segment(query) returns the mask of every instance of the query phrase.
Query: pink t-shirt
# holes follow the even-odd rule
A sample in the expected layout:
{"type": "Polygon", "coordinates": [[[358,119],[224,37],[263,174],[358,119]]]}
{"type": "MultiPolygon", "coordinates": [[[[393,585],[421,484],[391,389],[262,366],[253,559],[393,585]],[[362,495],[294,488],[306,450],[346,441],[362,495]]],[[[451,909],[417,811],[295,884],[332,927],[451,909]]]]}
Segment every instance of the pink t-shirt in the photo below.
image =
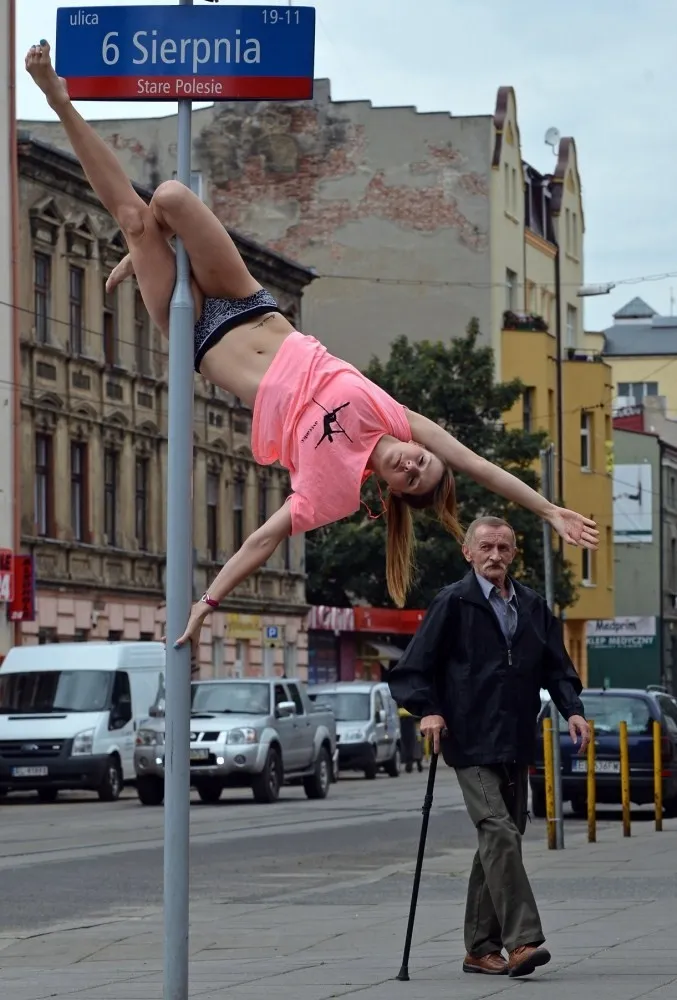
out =
{"type": "Polygon", "coordinates": [[[411,441],[411,432],[404,408],[352,366],[334,357],[313,337],[293,332],[283,342],[259,387],[254,406],[252,428],[252,451],[258,464],[268,465],[278,461],[290,471],[293,493],[291,497],[292,533],[305,532],[347,517],[359,510],[361,485],[369,475],[368,462],[376,443],[386,434],[404,441],[411,441]]]}

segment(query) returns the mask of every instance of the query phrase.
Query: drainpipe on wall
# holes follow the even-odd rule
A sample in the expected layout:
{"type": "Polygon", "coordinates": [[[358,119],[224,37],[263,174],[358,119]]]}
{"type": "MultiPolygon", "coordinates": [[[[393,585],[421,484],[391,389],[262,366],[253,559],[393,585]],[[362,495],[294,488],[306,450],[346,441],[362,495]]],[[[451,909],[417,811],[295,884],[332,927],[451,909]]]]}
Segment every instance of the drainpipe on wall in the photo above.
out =
{"type": "Polygon", "coordinates": [[[659,643],[660,683],[666,687],[665,648],[664,623],[665,566],[664,551],[664,494],[663,471],[664,446],[660,437],[658,441],[659,451],[659,583],[659,613],[657,625],[659,632],[659,643]]]}
{"type": "MultiPolygon", "coordinates": [[[[12,316],[11,320],[13,371],[13,416],[12,454],[13,472],[13,549],[17,555],[21,548],[21,449],[20,445],[21,413],[20,387],[21,381],[20,334],[20,315],[19,311],[20,289],[19,273],[20,261],[20,241],[19,218],[20,214],[16,112],[17,108],[16,91],[16,0],[8,0],[8,46],[9,142],[11,203],[12,251],[12,316]]],[[[21,621],[14,622],[14,645],[21,645],[21,621]]]]}

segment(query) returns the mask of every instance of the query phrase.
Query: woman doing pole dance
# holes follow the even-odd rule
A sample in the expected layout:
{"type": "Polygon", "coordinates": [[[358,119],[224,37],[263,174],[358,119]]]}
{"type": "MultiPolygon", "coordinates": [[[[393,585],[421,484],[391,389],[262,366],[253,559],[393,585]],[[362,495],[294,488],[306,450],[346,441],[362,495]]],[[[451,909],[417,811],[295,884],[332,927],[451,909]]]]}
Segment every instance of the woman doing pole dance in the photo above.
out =
{"type": "Polygon", "coordinates": [[[483,486],[541,516],[569,543],[595,549],[599,536],[594,521],[554,505],[512,475],[472,452],[436,423],[400,405],[350,365],[330,355],[318,341],[295,330],[280,313],[274,298],[251,276],[225,228],[197,196],[177,181],[162,182],[147,205],[137,194],[112,151],[73,107],[64,84],[52,67],[48,42],[30,48],[25,66],[60,119],[74,151],[99,199],[121,228],[130,253],[109,275],[108,291],[134,273],[152,322],[167,335],[170,302],[175,282],[175,255],[168,241],[175,235],[183,241],[190,260],[196,311],[194,339],[196,372],[239,397],[253,410],[252,449],[256,461],[264,465],[278,461],[290,471],[292,495],[229,559],[201,600],[193,606],[185,632],[176,644],[197,643],[204,618],[246,577],[264,564],[285,537],[332,523],[359,511],[361,484],[373,473],[390,487],[385,502],[387,521],[386,572],[389,592],[398,606],[403,606],[412,575],[413,541],[412,509],[430,508],[453,535],[463,537],[457,516],[454,470],[465,474],[483,486]]]}

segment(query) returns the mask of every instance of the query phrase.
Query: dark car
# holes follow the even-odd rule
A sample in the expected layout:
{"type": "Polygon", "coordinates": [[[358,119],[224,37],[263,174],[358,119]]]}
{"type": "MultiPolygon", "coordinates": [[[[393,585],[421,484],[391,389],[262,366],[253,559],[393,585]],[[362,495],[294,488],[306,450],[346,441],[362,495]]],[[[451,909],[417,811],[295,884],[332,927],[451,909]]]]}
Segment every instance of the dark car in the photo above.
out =
{"type": "MultiPolygon", "coordinates": [[[[664,811],[667,816],[677,816],[677,700],[664,691],[632,689],[586,689],[581,694],[586,716],[595,725],[596,773],[596,799],[599,804],[621,804],[619,723],[627,721],[630,774],[630,797],[635,806],[654,802],[653,743],[653,721],[660,721],[662,736],[661,743],[664,811]]],[[[579,755],[570,738],[566,721],[560,716],[562,796],[564,802],[569,801],[575,815],[584,816],[587,811],[587,755],[579,755]]],[[[535,766],[530,769],[533,815],[545,818],[546,810],[542,728],[542,720],[550,711],[550,703],[546,702],[539,715],[535,766]]]]}

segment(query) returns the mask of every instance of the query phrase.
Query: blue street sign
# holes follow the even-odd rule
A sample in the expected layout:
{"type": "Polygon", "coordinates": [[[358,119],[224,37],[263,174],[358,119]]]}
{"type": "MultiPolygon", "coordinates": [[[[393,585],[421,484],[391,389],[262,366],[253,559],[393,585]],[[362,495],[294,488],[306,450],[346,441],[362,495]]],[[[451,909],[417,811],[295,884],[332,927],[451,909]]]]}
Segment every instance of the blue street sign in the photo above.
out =
{"type": "Polygon", "coordinates": [[[279,6],[223,6],[207,7],[177,6],[144,6],[61,8],[57,10],[56,70],[67,82],[72,100],[247,100],[299,100],[313,97],[315,12],[313,7],[279,6]]]}
{"type": "Polygon", "coordinates": [[[279,630],[278,626],[266,626],[266,639],[271,640],[277,640],[279,637],[279,630]]]}

